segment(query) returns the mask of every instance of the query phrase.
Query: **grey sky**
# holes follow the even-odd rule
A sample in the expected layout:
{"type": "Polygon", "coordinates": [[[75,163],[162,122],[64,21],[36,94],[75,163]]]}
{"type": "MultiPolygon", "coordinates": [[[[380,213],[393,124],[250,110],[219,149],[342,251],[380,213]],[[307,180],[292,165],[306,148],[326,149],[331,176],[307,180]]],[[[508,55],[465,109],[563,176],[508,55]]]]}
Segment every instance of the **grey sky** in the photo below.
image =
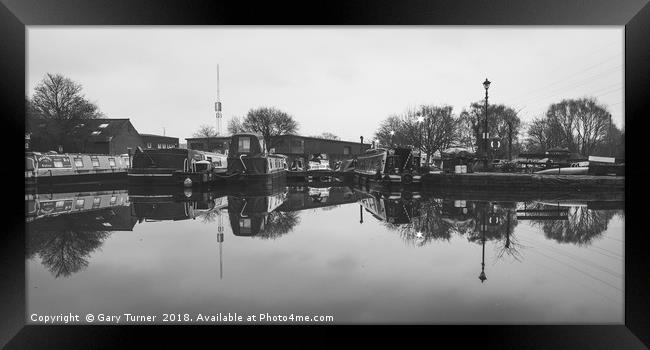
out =
{"type": "Polygon", "coordinates": [[[139,132],[162,134],[164,126],[167,135],[180,137],[182,142],[202,124],[215,125],[214,106],[216,95],[216,64],[220,64],[223,131],[232,116],[244,116],[249,109],[264,106],[274,106],[293,115],[300,125],[299,134],[310,135],[331,131],[346,140],[358,141],[360,135],[370,139],[383,118],[421,104],[450,104],[456,114],[484,96],[482,82],[486,77],[493,82],[489,92],[490,103],[504,103],[523,110],[519,114],[525,122],[543,114],[549,104],[567,98],[594,96],[609,108],[614,122],[620,127],[624,123],[623,54],[623,27],[433,27],[429,26],[385,27],[54,27],[29,26],[27,32],[27,94],[31,96],[34,87],[47,72],[62,74],[83,85],[86,96],[110,118],[129,118],[139,132]]]}

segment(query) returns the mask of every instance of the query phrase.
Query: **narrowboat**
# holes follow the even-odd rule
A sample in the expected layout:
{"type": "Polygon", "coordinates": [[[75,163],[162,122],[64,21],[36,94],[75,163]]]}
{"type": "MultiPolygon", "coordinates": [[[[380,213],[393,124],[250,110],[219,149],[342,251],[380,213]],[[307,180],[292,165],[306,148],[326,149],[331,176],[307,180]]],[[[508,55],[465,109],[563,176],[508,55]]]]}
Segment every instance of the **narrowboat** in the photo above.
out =
{"type": "Polygon", "coordinates": [[[287,191],[285,189],[268,195],[262,196],[252,196],[248,195],[238,196],[228,196],[228,213],[233,234],[237,236],[254,236],[266,233],[270,233],[269,229],[273,222],[269,221],[269,216],[287,200],[287,191]]]}
{"type": "Polygon", "coordinates": [[[175,221],[202,218],[207,218],[216,215],[220,215],[220,211],[227,207],[227,197],[218,195],[208,192],[200,192],[192,195],[192,189],[186,189],[190,195],[188,196],[177,196],[176,193],[162,194],[147,194],[143,193],[133,194],[130,188],[129,195],[133,208],[132,214],[139,222],[164,221],[175,221]]]}
{"type": "Polygon", "coordinates": [[[130,158],[128,154],[118,155],[86,154],[61,154],[54,152],[43,153],[35,152],[26,152],[25,177],[27,186],[76,184],[104,184],[112,182],[126,182],[128,170],[130,166],[130,158]]]}
{"type": "Polygon", "coordinates": [[[227,158],[224,154],[188,149],[159,149],[143,150],[138,147],[133,157],[133,165],[128,173],[129,185],[172,185],[189,187],[209,184],[222,179],[227,170],[227,158]]]}
{"type": "Polygon", "coordinates": [[[233,134],[230,141],[228,157],[226,178],[231,181],[252,182],[261,182],[269,184],[275,179],[281,178],[286,179],[287,165],[287,157],[284,155],[276,154],[267,152],[265,142],[262,138],[255,134],[247,133],[233,134]]]}
{"type": "Polygon", "coordinates": [[[372,191],[371,193],[361,192],[364,196],[359,200],[359,204],[377,219],[392,224],[407,224],[411,223],[412,219],[421,215],[420,210],[420,194],[404,196],[393,196],[387,197],[381,193],[372,191]]]}
{"type": "Polygon", "coordinates": [[[363,155],[358,156],[354,170],[356,179],[360,183],[367,183],[371,181],[384,184],[399,183],[406,185],[414,183],[419,183],[421,180],[420,153],[407,148],[393,148],[389,149],[379,148],[367,150],[363,155]]]}
{"type": "Polygon", "coordinates": [[[48,217],[94,211],[130,205],[127,190],[115,190],[113,191],[73,192],[61,193],[30,193],[25,195],[26,207],[26,222],[48,217]]]}
{"type": "Polygon", "coordinates": [[[330,166],[330,162],[326,154],[320,154],[312,154],[309,160],[308,165],[308,180],[313,180],[315,179],[323,181],[331,180],[331,177],[333,172],[330,166]]]}

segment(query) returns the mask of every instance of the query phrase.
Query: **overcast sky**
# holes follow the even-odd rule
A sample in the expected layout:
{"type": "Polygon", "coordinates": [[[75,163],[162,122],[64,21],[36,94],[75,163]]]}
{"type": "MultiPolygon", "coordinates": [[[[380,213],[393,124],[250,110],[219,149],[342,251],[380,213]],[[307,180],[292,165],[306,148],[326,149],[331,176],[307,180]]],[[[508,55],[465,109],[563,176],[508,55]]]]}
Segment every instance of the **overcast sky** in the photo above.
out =
{"type": "Polygon", "coordinates": [[[253,107],[274,106],[293,115],[300,125],[298,134],[313,135],[328,131],[350,141],[358,141],[360,135],[369,140],[382,119],[421,104],[450,104],[456,114],[484,97],[483,79],[490,79],[489,102],[514,106],[524,121],[542,115],[550,104],[565,98],[593,96],[609,108],[615,122],[620,128],[624,123],[623,56],[623,26],[595,27],[299,27],[59,27],[28,26],[27,93],[31,97],[35,86],[47,72],[62,74],[83,85],[85,95],[110,118],[130,118],[138,132],[160,134],[179,137],[182,143],[202,124],[215,125],[216,71],[219,63],[224,118],[222,123],[224,132],[231,117],[244,115],[253,107]]]}

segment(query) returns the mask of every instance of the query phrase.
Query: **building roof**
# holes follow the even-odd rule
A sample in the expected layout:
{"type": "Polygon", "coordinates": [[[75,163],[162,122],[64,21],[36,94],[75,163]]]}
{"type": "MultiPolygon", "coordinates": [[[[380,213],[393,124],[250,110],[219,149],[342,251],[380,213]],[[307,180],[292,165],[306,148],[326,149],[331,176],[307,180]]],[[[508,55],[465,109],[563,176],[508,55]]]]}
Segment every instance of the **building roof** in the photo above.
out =
{"type": "Polygon", "coordinates": [[[71,128],[69,133],[71,137],[82,139],[88,139],[96,141],[109,141],[121,132],[126,124],[130,124],[129,118],[119,119],[100,118],[102,119],[85,119],[77,121],[71,128]]]}
{"type": "MultiPolygon", "coordinates": [[[[337,140],[315,137],[298,135],[296,134],[286,134],[278,137],[295,137],[305,139],[309,139],[330,142],[344,143],[353,144],[359,144],[359,142],[353,141],[337,140]]],[[[208,139],[230,139],[233,135],[221,135],[217,136],[212,136],[208,139]]],[[[193,137],[191,138],[185,138],[185,140],[207,140],[209,137],[193,137]]],[[[239,133],[236,135],[253,135],[261,138],[262,136],[258,134],[250,133],[239,133]]],[[[371,147],[369,143],[364,143],[364,147],[365,146],[371,147]]]]}
{"type": "Polygon", "coordinates": [[[152,134],[140,133],[140,136],[145,137],[153,137],[162,138],[175,139],[179,139],[178,137],[162,135],[152,134]]]}

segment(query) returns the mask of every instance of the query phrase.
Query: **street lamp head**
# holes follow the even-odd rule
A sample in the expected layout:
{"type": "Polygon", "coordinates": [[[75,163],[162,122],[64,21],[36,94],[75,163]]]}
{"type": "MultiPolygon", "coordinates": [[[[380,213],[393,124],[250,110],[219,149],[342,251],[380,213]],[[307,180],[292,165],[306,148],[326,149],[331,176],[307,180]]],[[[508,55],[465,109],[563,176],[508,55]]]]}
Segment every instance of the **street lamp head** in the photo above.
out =
{"type": "Polygon", "coordinates": [[[479,278],[481,281],[482,284],[486,279],[487,281],[487,279],[486,275],[484,271],[482,271],[479,276],[479,278]]]}
{"type": "Polygon", "coordinates": [[[484,82],[483,81],[483,85],[486,91],[487,90],[488,90],[491,83],[487,78],[486,78],[484,82]]]}

